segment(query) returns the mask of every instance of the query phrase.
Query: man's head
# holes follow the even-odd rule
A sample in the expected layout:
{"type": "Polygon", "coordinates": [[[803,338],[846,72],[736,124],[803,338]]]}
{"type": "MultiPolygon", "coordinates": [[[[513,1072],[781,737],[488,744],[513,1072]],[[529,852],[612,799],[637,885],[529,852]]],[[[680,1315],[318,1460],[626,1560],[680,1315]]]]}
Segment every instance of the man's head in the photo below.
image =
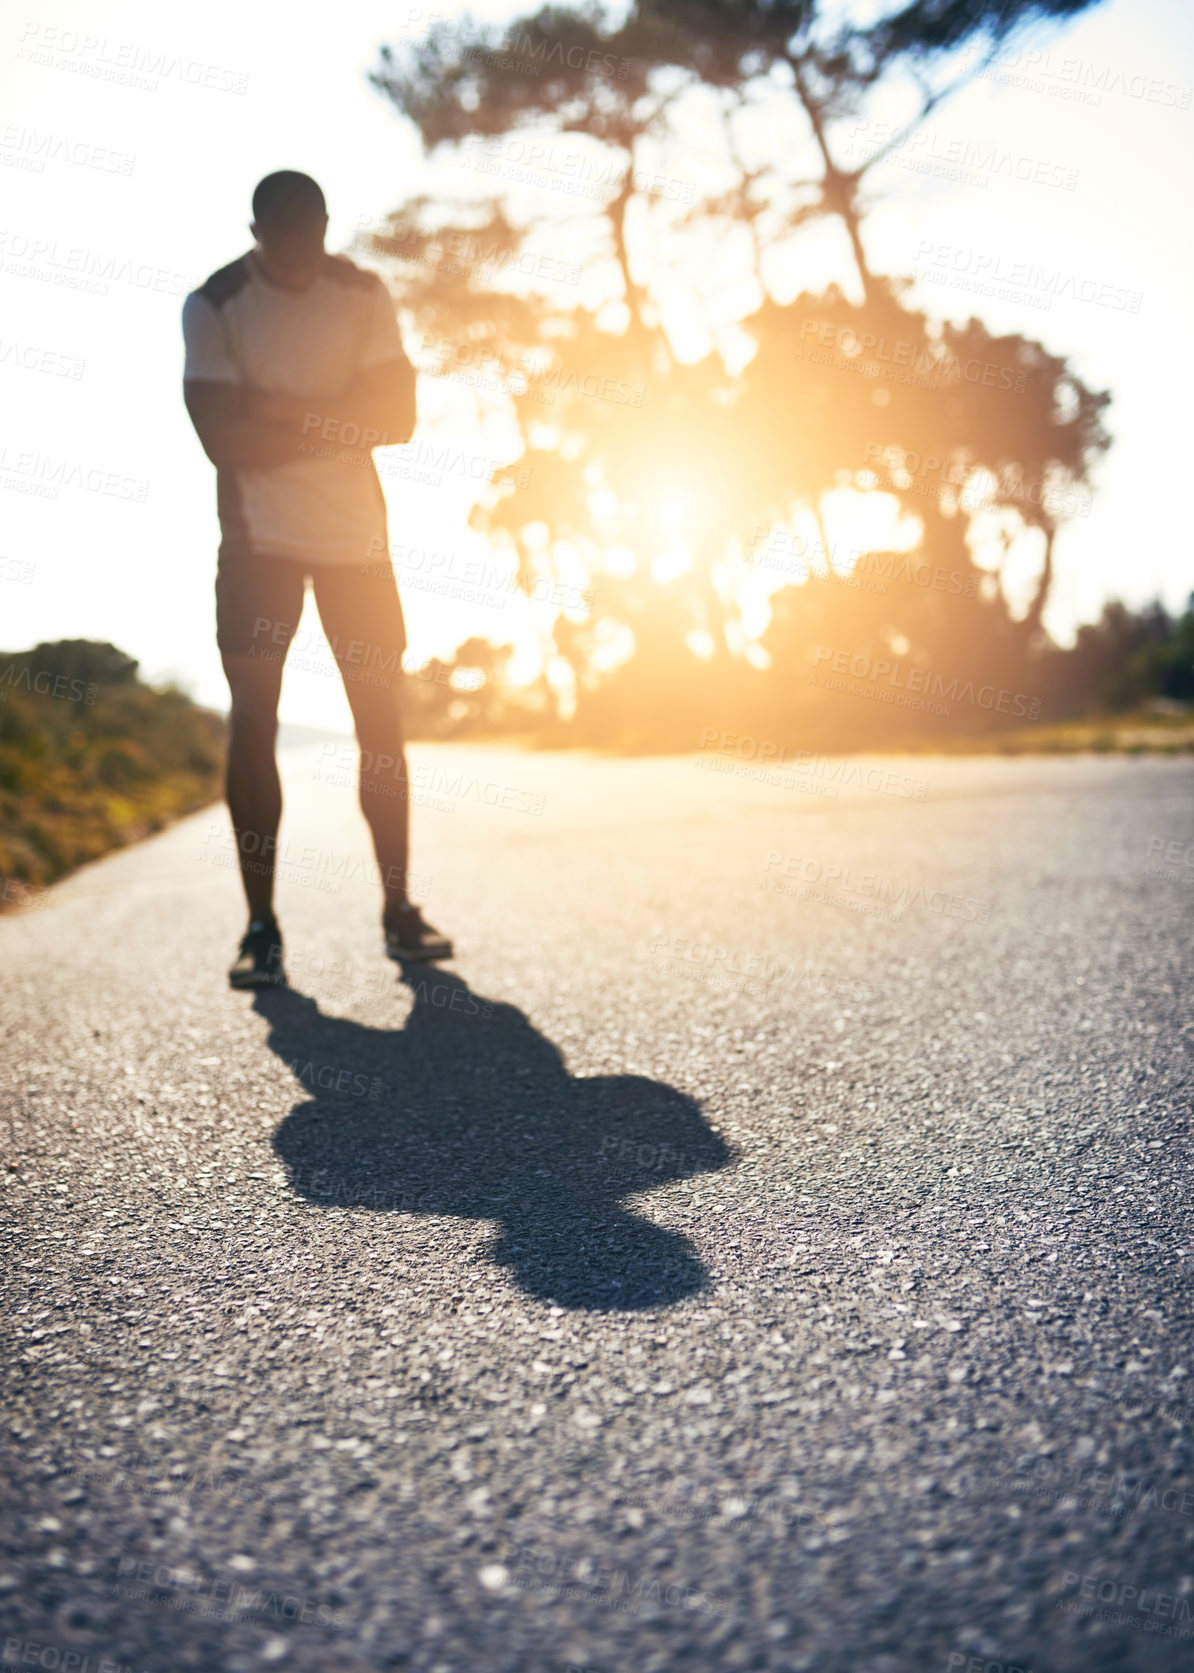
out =
{"type": "Polygon", "coordinates": [[[308,174],[282,169],[263,178],[253,192],[251,230],[257,242],[261,265],[270,280],[289,289],[303,289],[314,280],[323,257],[328,218],[324,196],[319,186],[308,174]]]}

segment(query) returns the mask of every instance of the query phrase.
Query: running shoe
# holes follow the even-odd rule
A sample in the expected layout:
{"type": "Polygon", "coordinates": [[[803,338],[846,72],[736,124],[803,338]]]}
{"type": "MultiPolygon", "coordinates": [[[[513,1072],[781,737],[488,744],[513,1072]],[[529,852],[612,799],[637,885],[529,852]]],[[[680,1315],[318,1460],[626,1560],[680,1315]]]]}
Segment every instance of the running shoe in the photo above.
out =
{"type": "Polygon", "coordinates": [[[237,958],[229,972],[229,983],[234,988],[253,988],[275,985],[285,985],[286,979],[282,963],[283,953],[281,933],[276,921],[272,918],[251,920],[247,931],[241,942],[237,958]]]}
{"type": "Polygon", "coordinates": [[[449,959],[453,957],[453,945],[450,939],[428,923],[417,906],[409,904],[400,908],[391,908],[386,914],[383,924],[387,957],[398,960],[425,961],[449,959]]]}

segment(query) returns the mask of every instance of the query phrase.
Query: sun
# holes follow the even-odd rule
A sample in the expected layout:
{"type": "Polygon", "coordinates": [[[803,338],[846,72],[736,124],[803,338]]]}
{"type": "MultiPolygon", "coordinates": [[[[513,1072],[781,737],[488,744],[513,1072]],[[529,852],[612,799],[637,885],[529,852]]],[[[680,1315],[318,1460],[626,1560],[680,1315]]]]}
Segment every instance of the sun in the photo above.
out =
{"type": "Polygon", "coordinates": [[[670,491],[657,496],[653,507],[656,520],[662,531],[671,538],[678,539],[687,534],[693,526],[694,510],[690,496],[682,492],[670,491]]]}

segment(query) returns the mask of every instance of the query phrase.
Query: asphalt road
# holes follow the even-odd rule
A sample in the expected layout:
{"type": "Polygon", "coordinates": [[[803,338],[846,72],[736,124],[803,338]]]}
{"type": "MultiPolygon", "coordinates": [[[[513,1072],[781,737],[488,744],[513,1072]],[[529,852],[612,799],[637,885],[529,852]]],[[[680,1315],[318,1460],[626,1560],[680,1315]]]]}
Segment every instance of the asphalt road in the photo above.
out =
{"type": "Polygon", "coordinates": [[[415,868],[430,917],[458,937],[454,964],[407,978],[382,958],[365,833],[334,748],[288,754],[281,905],[292,988],[255,998],[224,985],[243,918],[223,811],[211,810],[77,875],[1,925],[7,1508],[0,1537],[0,1662],[80,1673],[409,1668],[444,1673],[773,1669],[804,1673],[1051,1673],[1188,1668],[1194,1655],[1194,1352],[1190,1298],[1194,764],[1153,758],[853,763],[845,786],[826,762],[781,783],[692,759],[624,761],[419,748],[415,868]]]}

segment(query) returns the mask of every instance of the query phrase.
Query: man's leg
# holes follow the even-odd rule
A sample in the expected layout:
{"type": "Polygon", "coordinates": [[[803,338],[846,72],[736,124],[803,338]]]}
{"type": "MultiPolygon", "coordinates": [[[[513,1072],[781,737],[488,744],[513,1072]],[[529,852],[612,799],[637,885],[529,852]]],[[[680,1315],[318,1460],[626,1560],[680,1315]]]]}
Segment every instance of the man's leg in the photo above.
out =
{"type": "Polygon", "coordinates": [[[274,862],[282,801],[275,751],[277,712],[283,665],[247,655],[224,654],[223,662],[231,693],[226,778],[226,796],[237,842],[238,860],[251,920],[269,920],[273,915],[274,862]]]}
{"type": "Polygon", "coordinates": [[[429,924],[407,898],[410,792],[401,714],[402,658],[406,645],[404,618],[392,571],[379,574],[372,568],[363,576],[358,567],[322,565],[313,573],[313,585],[323,625],[344,680],[361,754],[359,790],[360,805],[371,832],[382,881],[387,951],[395,958],[432,959],[452,957],[452,942],[429,924]]]}
{"type": "Polygon", "coordinates": [[[408,903],[409,811],[409,788],[399,696],[396,691],[367,686],[351,678],[351,670],[342,669],[360,751],[359,804],[370,829],[381,876],[386,915],[408,903]]]}
{"type": "Polygon", "coordinates": [[[402,658],[406,645],[404,618],[392,572],[380,573],[373,565],[362,575],[360,566],[321,565],[313,573],[313,587],[323,626],[341,674],[353,717],[360,754],[359,802],[371,833],[382,882],[387,917],[406,905],[409,843],[409,790],[401,712],[402,658]]]}
{"type": "Polygon", "coordinates": [[[275,854],[281,810],[281,791],[275,755],[278,704],[286,654],[301,617],[306,579],[301,565],[247,551],[229,553],[222,550],[216,584],[218,642],[231,696],[225,792],[237,841],[238,858],[251,921],[271,918],[275,854]]]}

